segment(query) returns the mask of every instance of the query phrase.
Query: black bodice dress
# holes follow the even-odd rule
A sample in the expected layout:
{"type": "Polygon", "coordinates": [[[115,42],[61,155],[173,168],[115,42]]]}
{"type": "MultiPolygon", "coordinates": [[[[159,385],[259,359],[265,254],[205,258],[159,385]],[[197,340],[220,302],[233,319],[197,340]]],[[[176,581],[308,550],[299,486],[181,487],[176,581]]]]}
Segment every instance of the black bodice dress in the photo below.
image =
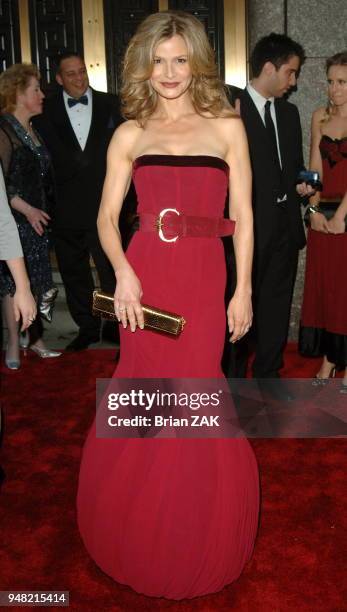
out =
{"type": "MultiPolygon", "coordinates": [[[[6,187],[9,202],[16,194],[32,206],[49,213],[51,203],[53,199],[53,184],[49,154],[42,140],[38,146],[31,138],[17,119],[12,114],[4,114],[0,120],[0,160],[3,168],[6,187]]],[[[40,296],[53,287],[53,283],[49,252],[49,236],[47,228],[41,237],[39,236],[22,213],[12,209],[17,225],[24,255],[26,267],[30,281],[32,293],[36,296],[40,296]]],[[[0,262],[0,295],[13,295],[15,290],[14,282],[5,262],[0,262]]]]}

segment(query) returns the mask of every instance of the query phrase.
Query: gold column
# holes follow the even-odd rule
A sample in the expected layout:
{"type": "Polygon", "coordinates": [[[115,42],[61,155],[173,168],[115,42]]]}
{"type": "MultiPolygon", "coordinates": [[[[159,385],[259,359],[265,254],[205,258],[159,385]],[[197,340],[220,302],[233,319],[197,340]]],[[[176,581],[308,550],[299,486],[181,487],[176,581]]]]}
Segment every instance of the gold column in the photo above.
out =
{"type": "Polygon", "coordinates": [[[30,37],[29,14],[28,0],[19,0],[18,4],[19,12],[20,35],[21,57],[22,62],[30,63],[32,61],[31,52],[30,37]]]}
{"type": "Polygon", "coordinates": [[[247,46],[246,23],[246,0],[224,0],[224,30],[225,52],[225,83],[237,86],[241,88],[245,87],[247,80],[247,46]]]}
{"type": "Polygon", "coordinates": [[[168,0],[159,0],[158,5],[158,9],[159,11],[163,11],[168,10],[168,0]]]}
{"type": "Polygon", "coordinates": [[[104,21],[103,0],[82,0],[82,19],[84,50],[84,56],[91,86],[97,90],[107,92],[107,82],[106,59],[105,44],[104,21]]]}

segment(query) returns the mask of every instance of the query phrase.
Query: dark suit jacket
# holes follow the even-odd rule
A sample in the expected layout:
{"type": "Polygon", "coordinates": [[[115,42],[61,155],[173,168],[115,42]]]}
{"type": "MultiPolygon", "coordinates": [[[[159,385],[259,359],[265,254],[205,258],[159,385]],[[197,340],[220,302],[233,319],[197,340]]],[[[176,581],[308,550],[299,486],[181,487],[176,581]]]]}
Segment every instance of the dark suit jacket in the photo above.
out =
{"type": "Polygon", "coordinates": [[[226,85],[226,93],[228,100],[232,106],[235,106],[236,100],[240,98],[243,92],[243,90],[236,86],[230,85],[226,85]]]}
{"type": "MultiPolygon", "coordinates": [[[[241,97],[241,114],[247,133],[249,145],[253,176],[253,202],[255,226],[255,248],[258,253],[269,247],[276,231],[277,216],[274,209],[278,193],[278,175],[273,160],[265,126],[255,105],[247,90],[243,90],[241,97]]],[[[300,208],[300,198],[297,194],[295,182],[299,172],[304,166],[302,148],[302,135],[299,115],[297,107],[284,99],[275,99],[275,105],[277,126],[280,146],[284,187],[288,198],[286,205],[288,213],[288,228],[291,239],[298,249],[302,248],[305,244],[305,237],[300,208]]]]}
{"type": "Polygon", "coordinates": [[[87,229],[95,228],[106,169],[106,159],[107,149],[114,130],[122,121],[119,114],[119,105],[117,96],[92,90],[93,107],[91,125],[86,145],[84,151],[80,147],[72,127],[64,103],[62,89],[58,94],[46,100],[43,114],[36,118],[35,125],[45,142],[51,154],[55,178],[56,198],[56,204],[52,214],[54,226],[62,228],[87,229]]]}

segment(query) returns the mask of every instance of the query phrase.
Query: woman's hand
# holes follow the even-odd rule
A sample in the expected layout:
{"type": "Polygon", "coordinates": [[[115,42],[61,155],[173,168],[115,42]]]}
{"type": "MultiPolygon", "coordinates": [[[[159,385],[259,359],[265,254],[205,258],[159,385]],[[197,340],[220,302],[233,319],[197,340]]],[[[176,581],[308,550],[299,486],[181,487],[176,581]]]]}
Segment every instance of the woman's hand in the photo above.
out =
{"type": "Polygon", "coordinates": [[[29,205],[27,211],[25,215],[28,221],[38,235],[43,236],[45,226],[47,226],[50,220],[50,216],[45,212],[35,207],[29,205]]]}
{"type": "Polygon", "coordinates": [[[37,306],[33,296],[29,288],[27,289],[17,289],[14,295],[13,302],[15,320],[18,322],[22,316],[22,321],[21,332],[25,331],[32,323],[35,319],[37,315],[37,306]]]}
{"type": "Polygon", "coordinates": [[[305,182],[303,182],[296,185],[296,190],[298,194],[302,197],[310,197],[315,194],[315,189],[310,185],[305,182]]]}
{"type": "Polygon", "coordinates": [[[229,331],[231,335],[230,342],[234,343],[243,337],[249,330],[252,324],[253,315],[251,298],[250,294],[243,294],[236,291],[230,302],[227,311],[228,325],[229,331]]]}
{"type": "Polygon", "coordinates": [[[328,226],[328,222],[324,215],[321,213],[317,212],[315,213],[311,213],[310,216],[310,226],[312,230],[327,233],[329,232],[328,226]]]}
{"type": "Polygon", "coordinates": [[[343,217],[335,214],[331,219],[327,222],[328,232],[334,234],[341,234],[345,232],[345,221],[343,217]]]}
{"type": "Polygon", "coordinates": [[[118,321],[122,323],[125,329],[128,321],[130,325],[131,331],[135,332],[137,324],[142,330],[144,327],[144,320],[142,307],[140,302],[143,294],[140,282],[133,270],[130,267],[117,273],[117,282],[114,301],[115,307],[115,311],[118,321]]]}

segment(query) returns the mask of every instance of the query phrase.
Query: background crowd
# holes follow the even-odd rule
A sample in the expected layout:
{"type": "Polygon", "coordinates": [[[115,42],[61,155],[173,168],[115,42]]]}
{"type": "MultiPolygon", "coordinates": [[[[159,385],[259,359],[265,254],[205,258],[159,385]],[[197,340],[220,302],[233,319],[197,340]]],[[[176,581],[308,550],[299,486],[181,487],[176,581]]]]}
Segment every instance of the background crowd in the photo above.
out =
{"type": "MultiPolygon", "coordinates": [[[[279,377],[287,338],[291,303],[299,250],[305,246],[305,234],[302,219],[302,204],[308,205],[306,216],[308,231],[307,261],[299,349],[306,356],[324,356],[315,383],[321,384],[338,369],[347,367],[347,329],[345,267],[347,243],[345,230],[347,178],[347,51],[336,54],[327,61],[327,105],[313,110],[311,152],[308,168],[319,172],[323,191],[296,179],[304,167],[301,130],[298,109],[286,99],[296,84],[305,56],[303,46],[283,35],[272,34],[258,41],[251,55],[251,81],[243,92],[231,87],[229,94],[246,127],[253,171],[253,204],[255,223],[255,252],[253,270],[253,294],[254,324],[247,336],[236,346],[226,347],[224,362],[226,374],[243,377],[246,373],[249,355],[254,352],[253,376],[269,381],[279,377]]],[[[101,247],[96,228],[96,222],[105,174],[107,148],[114,130],[122,121],[117,96],[94,91],[89,85],[85,62],[80,56],[73,53],[59,57],[56,79],[60,90],[46,101],[39,85],[40,75],[35,65],[15,64],[0,75],[0,157],[7,192],[0,195],[4,207],[6,195],[17,225],[32,293],[38,305],[36,317],[29,327],[29,337],[20,336],[13,306],[15,283],[7,263],[1,262],[0,279],[4,325],[9,332],[4,363],[13,370],[20,367],[20,345],[27,346],[43,358],[59,357],[60,353],[47,348],[43,341],[42,318],[56,295],[50,263],[50,248],[54,248],[66,294],[67,306],[80,331],[65,349],[72,351],[82,350],[100,339],[100,321],[91,315],[91,303],[94,284],[89,262],[92,255],[102,290],[112,293],[115,287],[113,271],[101,247]]],[[[103,327],[104,337],[117,341],[117,328],[110,324],[103,327]]],[[[279,392],[283,398],[291,399],[283,387],[279,392]]],[[[347,374],[345,369],[342,391],[346,390],[347,374]]]]}

